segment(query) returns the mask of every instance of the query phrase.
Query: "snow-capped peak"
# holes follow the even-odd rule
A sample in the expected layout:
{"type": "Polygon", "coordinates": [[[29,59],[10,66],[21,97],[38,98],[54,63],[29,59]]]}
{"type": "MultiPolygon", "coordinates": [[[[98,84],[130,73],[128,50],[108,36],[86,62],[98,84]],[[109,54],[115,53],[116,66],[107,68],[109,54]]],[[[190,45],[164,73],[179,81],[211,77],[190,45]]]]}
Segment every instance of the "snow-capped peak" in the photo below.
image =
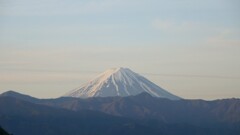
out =
{"type": "Polygon", "coordinates": [[[65,96],[86,98],[91,97],[99,97],[120,96],[126,96],[135,95],[139,94],[143,92],[146,92],[152,95],[152,96],[159,97],[167,98],[175,100],[180,99],[180,98],[166,91],[148,80],[142,76],[134,72],[127,68],[119,67],[121,68],[113,68],[109,69],[102,73],[92,80],[85,84],[79,88],[75,89],[64,95],[65,96]]]}

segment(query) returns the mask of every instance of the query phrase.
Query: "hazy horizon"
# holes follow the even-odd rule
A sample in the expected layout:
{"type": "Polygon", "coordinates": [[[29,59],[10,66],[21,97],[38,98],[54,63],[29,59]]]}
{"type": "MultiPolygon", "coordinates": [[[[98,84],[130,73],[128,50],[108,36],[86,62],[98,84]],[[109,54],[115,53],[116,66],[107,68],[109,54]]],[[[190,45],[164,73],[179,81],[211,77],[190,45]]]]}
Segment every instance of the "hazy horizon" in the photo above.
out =
{"type": "Polygon", "coordinates": [[[10,90],[41,98],[53,98],[58,97],[90,80],[100,73],[112,67],[127,67],[135,72],[144,76],[161,87],[178,96],[188,99],[206,99],[208,100],[226,98],[240,98],[240,7],[240,2],[236,0],[185,0],[181,1],[173,0],[166,1],[162,0],[104,0],[100,1],[94,0],[84,0],[80,1],[74,0],[67,1],[61,0],[42,0],[38,1],[24,0],[0,1],[0,93],[10,90]]]}

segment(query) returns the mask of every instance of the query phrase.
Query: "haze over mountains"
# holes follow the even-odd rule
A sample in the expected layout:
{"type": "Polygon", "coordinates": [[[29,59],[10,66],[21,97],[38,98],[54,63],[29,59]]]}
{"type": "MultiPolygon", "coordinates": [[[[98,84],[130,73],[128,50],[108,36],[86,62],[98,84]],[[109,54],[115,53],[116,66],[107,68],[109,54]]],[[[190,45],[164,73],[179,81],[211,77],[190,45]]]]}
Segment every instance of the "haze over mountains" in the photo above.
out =
{"type": "Polygon", "coordinates": [[[119,68],[115,68],[109,69],[106,71],[102,73],[92,80],[85,84],[79,88],[73,90],[64,95],[64,97],[79,97],[83,98],[94,97],[102,97],[121,96],[123,97],[128,96],[135,95],[139,94],[143,92],[146,92],[155,97],[159,97],[166,98],[174,100],[178,100],[181,98],[168,92],[150,81],[144,77],[138,74],[127,68],[123,68],[121,67],[119,68]]]}

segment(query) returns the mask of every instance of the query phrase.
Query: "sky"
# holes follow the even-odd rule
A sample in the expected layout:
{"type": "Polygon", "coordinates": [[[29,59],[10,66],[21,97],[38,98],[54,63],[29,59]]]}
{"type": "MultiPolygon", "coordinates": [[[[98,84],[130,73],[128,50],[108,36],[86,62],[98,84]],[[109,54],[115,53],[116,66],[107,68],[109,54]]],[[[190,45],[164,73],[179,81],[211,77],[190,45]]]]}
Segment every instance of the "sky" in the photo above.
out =
{"type": "Polygon", "coordinates": [[[40,0],[36,1],[30,0],[0,0],[0,93],[4,92],[8,90],[12,90],[40,98],[56,98],[75,88],[80,86],[102,72],[110,68],[117,67],[127,67],[144,76],[153,82],[170,92],[181,97],[189,99],[202,99],[211,100],[225,98],[240,98],[240,0],[40,0]]]}

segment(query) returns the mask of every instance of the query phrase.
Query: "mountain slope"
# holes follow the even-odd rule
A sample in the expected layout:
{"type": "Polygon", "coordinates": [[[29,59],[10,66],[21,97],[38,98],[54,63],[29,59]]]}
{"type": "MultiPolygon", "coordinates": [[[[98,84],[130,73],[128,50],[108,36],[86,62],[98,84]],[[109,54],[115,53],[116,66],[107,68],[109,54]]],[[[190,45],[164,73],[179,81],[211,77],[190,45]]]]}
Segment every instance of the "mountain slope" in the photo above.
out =
{"type": "Polygon", "coordinates": [[[47,101],[43,104],[64,108],[77,111],[84,110],[91,110],[98,111],[113,115],[137,119],[154,119],[162,122],[173,123],[185,123],[199,125],[206,125],[208,124],[213,125],[219,123],[240,123],[240,99],[228,99],[211,101],[197,100],[172,100],[161,98],[152,97],[152,96],[146,93],[142,93],[136,96],[122,97],[108,97],[104,98],[98,97],[84,99],[65,97],[56,99],[52,101],[47,101]]]}
{"type": "Polygon", "coordinates": [[[10,97],[0,97],[0,124],[6,129],[15,135],[68,135],[80,135],[114,135],[112,134],[118,135],[123,134],[127,135],[138,134],[143,135],[148,132],[151,135],[156,135],[161,133],[161,131],[151,130],[156,128],[149,127],[142,124],[138,124],[136,121],[129,119],[109,115],[99,112],[84,110],[76,112],[74,111],[58,108],[35,104],[10,97]]]}
{"type": "Polygon", "coordinates": [[[1,125],[0,127],[0,135],[9,135],[5,130],[1,128],[1,125]]]}
{"type": "MultiPolygon", "coordinates": [[[[53,99],[39,99],[31,97],[32,100],[28,100],[28,98],[22,98],[28,95],[23,95],[19,93],[14,92],[16,96],[14,98],[31,102],[32,103],[61,108],[76,111],[87,110],[91,110],[106,113],[112,115],[125,117],[137,119],[146,119],[153,118],[161,121],[165,121],[169,123],[182,122],[193,123],[216,122],[221,122],[236,123],[240,122],[240,99],[226,99],[209,101],[199,100],[170,100],[165,98],[161,98],[153,97],[147,93],[142,93],[135,96],[121,97],[95,97],[84,99],[80,98],[68,97],[64,97],[53,99]]],[[[3,93],[5,96],[0,95],[0,97],[10,97],[3,93]]],[[[12,97],[12,95],[9,96],[12,97]]]]}
{"type": "MultiPolygon", "coordinates": [[[[143,120],[133,120],[130,118],[118,117],[104,114],[99,112],[83,110],[74,111],[53,107],[35,104],[10,97],[0,97],[0,108],[5,108],[0,110],[0,124],[8,131],[16,135],[64,135],[68,134],[73,135],[116,135],[131,135],[135,134],[140,135],[157,135],[161,134],[168,135],[177,135],[181,134],[188,135],[231,135],[237,135],[240,133],[239,128],[239,123],[234,127],[225,124],[222,128],[215,125],[211,127],[212,126],[203,127],[176,121],[172,123],[158,121],[157,119],[151,118],[143,120]]],[[[107,98],[97,98],[99,99],[110,100],[107,98]]],[[[145,96],[144,94],[139,96],[145,96]]],[[[122,97],[116,97],[120,99],[122,97]]],[[[76,100],[80,100],[79,98],[76,100]]],[[[172,102],[174,101],[168,100],[172,102]]],[[[124,103],[123,106],[128,107],[124,105],[124,103]]]]}
{"type": "Polygon", "coordinates": [[[174,100],[179,100],[180,98],[166,91],[142,76],[134,72],[127,68],[114,68],[108,70],[96,77],[96,78],[85,84],[81,87],[69,92],[63,96],[66,97],[79,97],[83,98],[94,97],[105,97],[122,96],[122,97],[140,94],[140,93],[145,92],[149,93],[150,94],[155,97],[159,97],[166,98],[174,100]]]}
{"type": "Polygon", "coordinates": [[[240,99],[227,99],[210,101],[198,100],[171,100],[164,98],[156,98],[147,93],[142,93],[136,96],[120,97],[94,97],[85,99],[69,97],[63,97],[55,99],[38,99],[31,103],[16,98],[5,96],[0,96],[0,124],[8,131],[12,133],[24,133],[24,131],[30,130],[32,134],[38,135],[36,132],[43,135],[47,134],[40,131],[48,131],[55,132],[51,135],[60,134],[70,134],[74,135],[75,133],[90,134],[94,134],[91,129],[96,129],[99,135],[104,134],[113,134],[122,133],[123,129],[126,135],[129,134],[140,134],[139,133],[152,135],[156,134],[175,135],[181,134],[190,135],[211,135],[215,134],[220,135],[236,135],[240,134],[240,99]],[[106,131],[101,130],[106,128],[110,130],[106,131]],[[82,127],[86,127],[83,130],[82,127]]]}
{"type": "Polygon", "coordinates": [[[95,97],[84,99],[80,98],[68,97],[64,97],[53,99],[38,99],[31,96],[31,100],[23,97],[30,97],[29,96],[14,92],[16,96],[9,95],[5,93],[1,94],[0,97],[13,97],[17,99],[28,101],[32,103],[61,108],[75,111],[88,110],[92,110],[101,112],[106,113],[111,115],[127,117],[137,119],[145,119],[152,118],[157,119],[161,121],[172,122],[180,121],[189,123],[196,122],[198,123],[210,121],[219,122],[226,122],[230,123],[235,122],[240,122],[240,99],[226,99],[209,101],[199,100],[170,100],[165,98],[161,98],[153,97],[147,93],[142,93],[135,96],[121,97],[95,97]]]}
{"type": "Polygon", "coordinates": [[[32,97],[28,95],[23,94],[10,90],[11,91],[7,91],[1,94],[0,93],[0,97],[11,97],[19,99],[26,101],[33,102],[35,103],[39,101],[41,99],[38,99],[34,97],[32,97]]]}

